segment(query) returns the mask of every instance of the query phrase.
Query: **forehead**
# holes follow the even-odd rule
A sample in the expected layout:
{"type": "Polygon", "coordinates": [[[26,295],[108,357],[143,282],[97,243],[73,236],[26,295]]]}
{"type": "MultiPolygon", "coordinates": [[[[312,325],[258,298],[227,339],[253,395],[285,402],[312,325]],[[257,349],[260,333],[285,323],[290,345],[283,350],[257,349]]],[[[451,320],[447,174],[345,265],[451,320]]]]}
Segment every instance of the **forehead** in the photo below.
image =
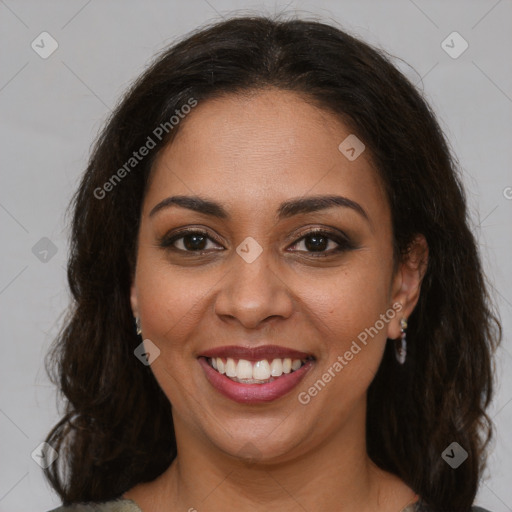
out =
{"type": "Polygon", "coordinates": [[[358,140],[336,115],[315,106],[297,93],[275,89],[269,89],[241,95],[228,95],[199,103],[181,122],[175,139],[161,152],[154,165],[146,200],[147,208],[170,194],[194,194],[222,200],[229,204],[258,202],[260,207],[285,200],[290,197],[339,192],[365,203],[379,215],[378,209],[387,207],[382,185],[366,149],[355,159],[348,159],[353,153],[342,152],[347,145],[352,147],[358,140]]]}

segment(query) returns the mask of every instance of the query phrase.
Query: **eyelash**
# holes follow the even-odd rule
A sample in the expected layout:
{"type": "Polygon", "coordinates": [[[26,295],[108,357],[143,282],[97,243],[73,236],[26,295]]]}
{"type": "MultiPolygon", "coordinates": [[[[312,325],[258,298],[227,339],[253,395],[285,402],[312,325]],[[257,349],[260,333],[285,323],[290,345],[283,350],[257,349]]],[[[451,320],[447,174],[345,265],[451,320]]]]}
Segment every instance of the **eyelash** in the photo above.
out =
{"type": "MultiPolygon", "coordinates": [[[[355,247],[350,240],[346,237],[338,235],[320,228],[310,230],[300,236],[292,245],[296,245],[308,237],[313,235],[325,237],[330,241],[333,241],[338,244],[338,247],[329,251],[316,252],[314,251],[293,251],[296,252],[305,252],[316,258],[321,257],[327,257],[336,254],[354,249],[355,247]]],[[[200,250],[194,251],[183,249],[179,249],[172,246],[176,241],[190,235],[198,235],[209,239],[222,246],[220,241],[205,231],[200,229],[188,229],[174,234],[170,236],[165,236],[159,239],[159,243],[160,247],[188,254],[201,255],[210,251],[206,250],[200,250]]]]}

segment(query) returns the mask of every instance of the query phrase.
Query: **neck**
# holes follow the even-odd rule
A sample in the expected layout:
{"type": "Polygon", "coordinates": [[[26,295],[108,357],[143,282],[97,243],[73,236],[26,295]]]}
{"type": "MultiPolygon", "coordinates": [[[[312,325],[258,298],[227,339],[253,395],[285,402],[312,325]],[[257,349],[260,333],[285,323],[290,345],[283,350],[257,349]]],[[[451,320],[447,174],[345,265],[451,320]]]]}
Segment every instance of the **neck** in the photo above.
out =
{"type": "Polygon", "coordinates": [[[207,512],[234,509],[254,512],[265,511],[271,508],[285,512],[301,510],[316,511],[334,510],[346,512],[373,510],[400,510],[413,499],[414,495],[399,479],[377,468],[371,461],[366,453],[365,430],[365,407],[351,415],[351,420],[340,431],[314,446],[303,448],[297,457],[298,450],[278,460],[248,462],[229,456],[175,418],[175,428],[178,445],[178,456],[170,467],[157,479],[159,500],[157,509],[170,509],[207,512]]]}

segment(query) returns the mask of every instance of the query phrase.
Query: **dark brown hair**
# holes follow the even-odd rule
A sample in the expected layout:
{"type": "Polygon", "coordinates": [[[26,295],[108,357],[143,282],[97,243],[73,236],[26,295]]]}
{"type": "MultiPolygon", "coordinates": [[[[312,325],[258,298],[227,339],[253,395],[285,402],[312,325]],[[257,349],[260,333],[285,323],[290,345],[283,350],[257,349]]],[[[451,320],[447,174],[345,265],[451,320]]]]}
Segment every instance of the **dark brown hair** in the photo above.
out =
{"type": "Polygon", "coordinates": [[[147,140],[150,135],[193,97],[198,103],[221,95],[242,93],[270,87],[295,92],[338,117],[365,143],[384,184],[390,204],[397,262],[418,232],[424,235],[429,247],[429,261],[418,305],[409,320],[407,362],[398,366],[389,343],[378,372],[368,391],[367,439],[369,456],[382,468],[397,475],[438,511],[467,511],[472,504],[485,461],[485,451],[492,429],[485,411],[492,394],[492,353],[501,338],[501,327],[491,308],[475,240],[470,230],[464,193],[455,163],[437,121],[421,94],[391,63],[386,54],[332,26],[315,21],[246,16],[231,19],[203,28],[164,51],[127,92],[96,142],[90,161],[72,202],[73,212],[68,280],[74,303],[47,362],[48,372],[65,397],[66,413],[46,439],[61,455],[44,473],[65,504],[117,498],[136,484],[156,479],[177,456],[170,403],[150,371],[133,354],[141,339],[136,335],[129,298],[134,271],[141,206],[154,158],[179,130],[177,124],[156,147],[105,194],[98,192],[147,140]],[[467,460],[455,471],[441,457],[442,451],[455,440],[470,454],[467,460]]]}

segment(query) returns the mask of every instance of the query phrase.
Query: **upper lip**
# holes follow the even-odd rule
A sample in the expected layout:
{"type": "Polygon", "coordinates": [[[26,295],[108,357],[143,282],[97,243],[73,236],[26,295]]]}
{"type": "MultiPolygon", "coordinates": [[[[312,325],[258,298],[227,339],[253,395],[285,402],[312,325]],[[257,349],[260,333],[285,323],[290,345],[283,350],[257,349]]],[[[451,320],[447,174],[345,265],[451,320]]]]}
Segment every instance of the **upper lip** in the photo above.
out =
{"type": "Polygon", "coordinates": [[[263,345],[256,347],[233,346],[225,346],[217,347],[204,351],[200,356],[211,358],[219,357],[224,358],[242,359],[255,362],[265,359],[284,358],[301,359],[313,358],[312,354],[303,352],[288,348],[276,345],[263,345]]]}

